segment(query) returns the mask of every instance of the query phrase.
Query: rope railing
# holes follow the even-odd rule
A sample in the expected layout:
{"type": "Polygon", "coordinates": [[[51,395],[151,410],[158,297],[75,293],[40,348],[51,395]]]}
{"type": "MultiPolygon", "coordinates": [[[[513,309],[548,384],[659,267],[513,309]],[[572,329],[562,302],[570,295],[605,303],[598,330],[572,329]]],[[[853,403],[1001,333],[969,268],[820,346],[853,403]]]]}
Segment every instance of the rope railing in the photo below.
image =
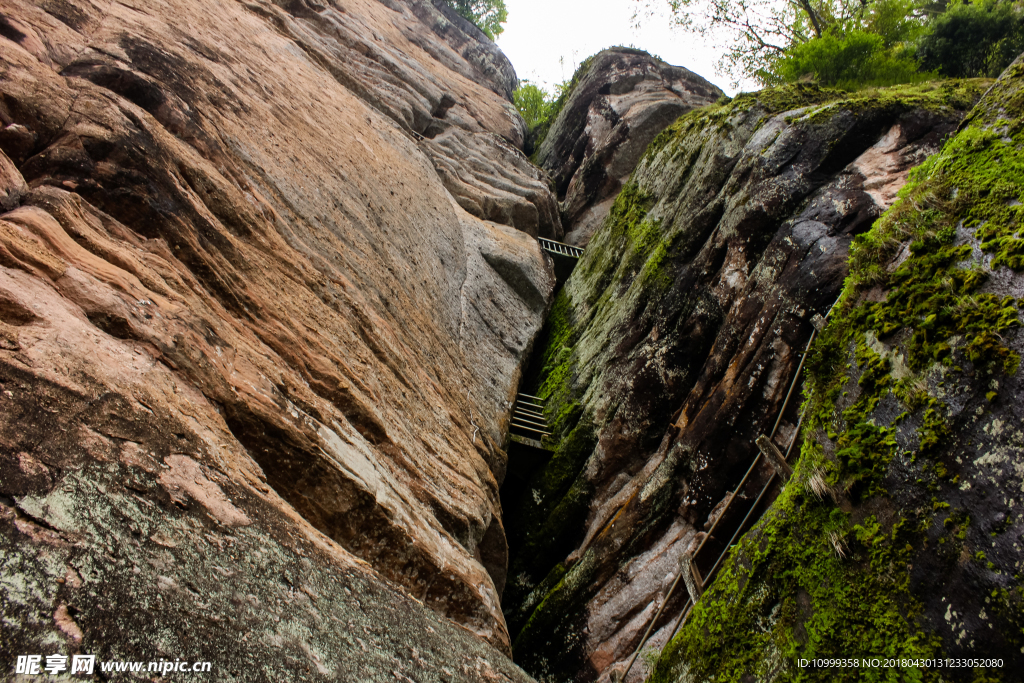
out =
{"type": "Polygon", "coordinates": [[[780,475],[787,481],[792,470],[788,463],[789,457],[798,439],[804,416],[802,411],[784,456],[775,446],[773,440],[801,375],[809,351],[818,333],[823,330],[827,319],[831,312],[831,308],[824,318],[816,314],[811,321],[813,329],[788,390],[781,409],[769,436],[761,435],[757,440],[759,451],[738,485],[731,493],[724,507],[696,549],[680,558],[680,570],[670,587],[662,603],[633,653],[625,670],[619,675],[612,674],[612,681],[625,681],[629,673],[671,599],[680,581],[686,583],[689,596],[682,608],[680,615],[667,640],[666,645],[673,639],[690,614],[707,586],[713,579],[723,560],[770,488],[780,475]],[[714,532],[763,457],[772,465],[773,472],[745,516],[720,554],[705,579],[701,577],[695,563],[696,557],[714,532]]]}

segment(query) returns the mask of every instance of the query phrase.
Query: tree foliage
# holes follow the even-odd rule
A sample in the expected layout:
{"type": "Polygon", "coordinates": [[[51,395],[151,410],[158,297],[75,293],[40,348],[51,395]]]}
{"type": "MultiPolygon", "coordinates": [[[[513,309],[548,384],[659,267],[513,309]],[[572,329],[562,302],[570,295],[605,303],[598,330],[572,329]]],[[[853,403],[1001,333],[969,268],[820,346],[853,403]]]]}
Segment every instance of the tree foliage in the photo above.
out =
{"type": "Polygon", "coordinates": [[[998,76],[1024,49],[1024,12],[1009,2],[984,2],[971,4],[961,3],[953,6],[934,20],[931,30],[920,42],[918,55],[924,68],[936,70],[948,77],[998,76]]]}
{"type": "Polygon", "coordinates": [[[531,129],[547,121],[552,102],[550,95],[543,89],[534,84],[524,80],[519,87],[513,92],[513,100],[516,107],[526,124],[531,129]]]}
{"type": "Polygon", "coordinates": [[[558,115],[555,110],[556,98],[544,89],[524,79],[513,93],[513,102],[527,126],[527,132],[524,144],[524,150],[529,156],[536,151],[547,134],[554,119],[558,115]]]}
{"type": "Polygon", "coordinates": [[[883,36],[861,30],[852,30],[840,36],[828,31],[823,36],[793,46],[771,64],[771,72],[763,75],[763,80],[776,83],[792,82],[811,77],[819,83],[850,89],[866,86],[886,86],[928,79],[932,74],[919,73],[919,65],[912,53],[886,48],[883,36]]]}
{"type": "Polygon", "coordinates": [[[1024,12],[1011,0],[928,0],[636,0],[639,14],[657,4],[665,3],[675,24],[726,48],[717,70],[736,82],[751,77],[765,85],[811,79],[822,84],[850,88],[912,82],[938,77],[995,76],[1024,50],[1024,12]]]}
{"type": "Polygon", "coordinates": [[[478,27],[493,41],[503,32],[507,17],[507,11],[504,0],[445,0],[455,11],[478,27]]]}

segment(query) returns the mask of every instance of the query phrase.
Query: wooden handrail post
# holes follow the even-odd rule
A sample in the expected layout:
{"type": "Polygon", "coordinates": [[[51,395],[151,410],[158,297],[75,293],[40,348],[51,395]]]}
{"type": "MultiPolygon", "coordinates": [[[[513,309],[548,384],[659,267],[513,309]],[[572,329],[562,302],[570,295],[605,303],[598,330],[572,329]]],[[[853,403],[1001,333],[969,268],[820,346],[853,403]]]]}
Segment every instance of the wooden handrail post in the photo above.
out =
{"type": "Polygon", "coordinates": [[[781,452],[767,436],[762,435],[757,438],[756,443],[761,452],[784,482],[788,480],[792,475],[793,471],[792,467],[787,463],[781,452]]]}
{"type": "Polygon", "coordinates": [[[685,555],[681,561],[681,569],[686,586],[692,602],[696,605],[704,591],[704,583],[699,571],[695,563],[692,555],[685,555]]]}

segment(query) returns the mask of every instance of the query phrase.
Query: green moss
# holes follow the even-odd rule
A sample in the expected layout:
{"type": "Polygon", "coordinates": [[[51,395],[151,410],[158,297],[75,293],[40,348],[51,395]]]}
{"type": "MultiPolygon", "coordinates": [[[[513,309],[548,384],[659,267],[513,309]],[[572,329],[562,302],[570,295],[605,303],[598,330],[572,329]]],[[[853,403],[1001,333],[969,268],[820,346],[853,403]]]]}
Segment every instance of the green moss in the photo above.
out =
{"type": "Polygon", "coordinates": [[[547,401],[547,419],[558,439],[576,425],[571,413],[578,397],[573,395],[576,363],[576,345],[580,332],[589,321],[607,313],[613,302],[608,289],[611,282],[620,278],[623,270],[639,267],[640,263],[658,265],[666,252],[660,242],[661,232],[659,223],[646,218],[654,197],[639,188],[635,183],[629,183],[620,193],[610,213],[607,234],[602,236],[603,248],[588,249],[576,270],[580,272],[573,280],[588,282],[583,293],[573,297],[568,288],[562,288],[557,294],[543,332],[544,343],[541,350],[542,367],[537,394],[547,401]],[[589,309],[584,317],[576,313],[582,308],[589,309]]]}
{"type": "Polygon", "coordinates": [[[992,612],[995,617],[1002,620],[1011,626],[1005,632],[1007,638],[1012,645],[1017,648],[1024,646],[1024,591],[1020,584],[1020,576],[1014,578],[1017,585],[1010,588],[1001,587],[993,589],[989,597],[992,612]]]}
{"type": "Polygon", "coordinates": [[[848,93],[806,84],[792,84],[750,93],[742,93],[734,98],[722,98],[717,103],[685,114],[660,133],[649,146],[645,154],[645,159],[654,156],[667,148],[677,146],[695,134],[710,131],[729,125],[728,121],[735,116],[758,108],[762,115],[766,117],[816,104],[828,102],[848,97],[848,93]]]}
{"type": "Polygon", "coordinates": [[[803,84],[797,83],[766,89],[753,93],[742,93],[736,96],[730,104],[734,109],[742,111],[751,109],[758,105],[773,113],[779,113],[849,97],[848,93],[837,89],[823,88],[813,84],[803,84]]]}
{"type": "Polygon", "coordinates": [[[580,664],[576,659],[583,639],[583,628],[585,621],[585,601],[582,595],[593,577],[597,564],[594,553],[591,549],[569,570],[559,563],[545,580],[544,587],[555,584],[546,592],[513,643],[513,651],[516,662],[534,673],[542,680],[570,680],[580,664]]]}
{"type": "Polygon", "coordinates": [[[564,288],[557,293],[541,336],[545,341],[541,351],[542,370],[538,395],[547,402],[553,399],[558,400],[569,385],[570,374],[572,370],[572,352],[577,332],[573,320],[571,303],[564,288]]]}
{"type": "MultiPolygon", "coordinates": [[[[833,657],[846,652],[849,656],[928,657],[937,651],[937,642],[921,633],[916,623],[921,606],[909,596],[905,567],[912,539],[917,538],[912,524],[904,520],[887,527],[871,516],[858,525],[851,524],[846,514],[806,493],[801,486],[789,486],[756,529],[740,542],[678,636],[669,644],[649,680],[653,683],[676,682],[685,666],[692,680],[743,681],[751,673],[758,679],[769,679],[782,668],[788,671],[785,680],[867,681],[871,680],[919,680],[914,669],[885,672],[861,668],[815,672],[794,667],[797,658],[833,657]]],[[[814,453],[803,455],[814,461],[814,453]]]]}
{"type": "Polygon", "coordinates": [[[941,91],[932,85],[872,90],[852,95],[842,90],[824,88],[811,84],[792,84],[766,89],[753,93],[742,93],[732,99],[722,98],[714,105],[695,110],[681,117],[658,135],[648,148],[645,158],[654,156],[666,148],[684,141],[695,133],[727,126],[730,119],[738,115],[757,110],[763,118],[809,107],[817,107],[805,114],[813,124],[827,122],[840,110],[859,112],[866,109],[885,110],[889,102],[905,111],[915,108],[933,109],[945,106],[967,109],[977,100],[986,83],[984,80],[957,81],[957,87],[941,91]]]}
{"type": "Polygon", "coordinates": [[[578,540],[593,490],[581,473],[597,442],[591,416],[578,416],[575,426],[559,444],[551,460],[534,474],[530,481],[525,500],[521,501],[515,522],[528,531],[521,547],[512,559],[509,570],[512,580],[506,589],[505,604],[513,607],[506,614],[510,632],[514,634],[531,618],[534,611],[542,608],[530,596],[536,592],[535,585],[551,575],[565,555],[565,547],[571,547],[578,540]]]}
{"type": "Polygon", "coordinates": [[[596,236],[593,249],[589,248],[574,272],[574,281],[588,281],[588,304],[592,304],[611,281],[618,279],[641,258],[650,252],[661,240],[660,222],[647,220],[647,215],[655,199],[650,193],[645,191],[635,182],[629,182],[620,192],[614,203],[602,231],[596,236]]]}
{"type": "Polygon", "coordinates": [[[840,93],[843,97],[842,101],[813,108],[804,115],[810,122],[823,123],[831,119],[839,108],[856,114],[868,110],[877,112],[891,110],[901,111],[946,109],[960,111],[969,110],[993,81],[986,79],[968,79],[921,83],[863,90],[855,93],[840,93]]]}
{"type": "Polygon", "coordinates": [[[975,125],[962,131],[946,145],[943,151],[914,171],[898,202],[869,233],[855,240],[851,248],[851,286],[856,290],[881,285],[889,292],[885,301],[855,305],[851,296],[844,316],[848,326],[871,330],[886,338],[912,325],[912,336],[907,346],[911,369],[922,370],[936,361],[952,367],[956,337],[961,338],[963,356],[982,371],[1015,373],[1021,358],[1000,341],[1002,333],[1020,324],[1016,299],[980,291],[990,270],[1004,266],[1024,270],[1019,233],[1024,215],[1018,203],[1024,198],[1024,127],[1001,120],[998,128],[985,125],[975,117],[975,125]],[[888,265],[905,242],[910,242],[910,255],[894,270],[888,265]],[[959,236],[956,228],[961,225],[969,237],[959,236]]]}

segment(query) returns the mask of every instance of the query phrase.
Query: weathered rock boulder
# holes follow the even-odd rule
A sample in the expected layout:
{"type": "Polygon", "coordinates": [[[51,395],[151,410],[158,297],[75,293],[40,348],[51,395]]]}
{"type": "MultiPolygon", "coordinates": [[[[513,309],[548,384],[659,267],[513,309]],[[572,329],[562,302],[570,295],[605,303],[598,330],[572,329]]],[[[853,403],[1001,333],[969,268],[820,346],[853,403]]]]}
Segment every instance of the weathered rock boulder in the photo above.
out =
{"type": "MultiPolygon", "coordinates": [[[[959,83],[850,95],[803,85],[769,90],[685,115],[655,139],[555,302],[528,387],[545,399],[556,452],[535,473],[523,496],[504,504],[512,559],[504,604],[518,662],[531,672],[582,681],[607,680],[632,652],[664,601],[684,550],[694,547],[722,510],[721,503],[755,459],[757,436],[771,433],[784,451],[797,427],[800,400],[791,401],[772,432],[811,332],[813,314],[827,315],[845,282],[849,246],[892,202],[911,169],[937,150],[978,98],[985,84],[959,83]]],[[[757,466],[730,515],[696,559],[705,576],[772,470],[757,466]]],[[[654,649],[663,645],[687,595],[680,589],[655,626],[654,649]]],[[[640,659],[627,680],[640,682],[649,669],[650,657],[640,659]]]]}
{"type": "Polygon", "coordinates": [[[531,234],[559,235],[556,202],[542,175],[517,151],[525,127],[507,98],[516,76],[502,55],[438,4],[420,1],[131,0],[116,3],[17,1],[4,4],[0,25],[0,488],[4,651],[22,653],[80,652],[138,660],[177,657],[214,662],[219,680],[527,679],[500,652],[509,642],[499,603],[507,560],[498,493],[507,460],[501,444],[520,371],[549,303],[555,276],[531,234]]]}
{"type": "Polygon", "coordinates": [[[614,200],[655,136],[686,112],[713,103],[724,94],[720,89],[686,68],[670,65],[641,50],[618,47],[605,50],[585,61],[574,77],[571,93],[537,152],[538,164],[551,175],[560,199],[565,220],[566,241],[584,247],[607,216],[614,200]]]}
{"type": "MultiPolygon", "coordinates": [[[[1024,473],[1023,390],[1019,369],[1024,343],[1019,310],[1024,304],[1024,251],[1020,237],[1024,174],[1024,63],[1019,58],[989,91],[942,150],[919,169],[895,206],[852,246],[849,278],[829,324],[810,354],[804,439],[796,474],[770,510],[727,561],[721,575],[658,663],[653,681],[787,680],[801,675],[796,660],[840,653],[898,660],[890,675],[925,680],[1017,680],[1024,662],[1024,595],[1021,587],[1024,473]]],[[[869,664],[850,669],[820,669],[815,680],[864,680],[869,664]]]]}

